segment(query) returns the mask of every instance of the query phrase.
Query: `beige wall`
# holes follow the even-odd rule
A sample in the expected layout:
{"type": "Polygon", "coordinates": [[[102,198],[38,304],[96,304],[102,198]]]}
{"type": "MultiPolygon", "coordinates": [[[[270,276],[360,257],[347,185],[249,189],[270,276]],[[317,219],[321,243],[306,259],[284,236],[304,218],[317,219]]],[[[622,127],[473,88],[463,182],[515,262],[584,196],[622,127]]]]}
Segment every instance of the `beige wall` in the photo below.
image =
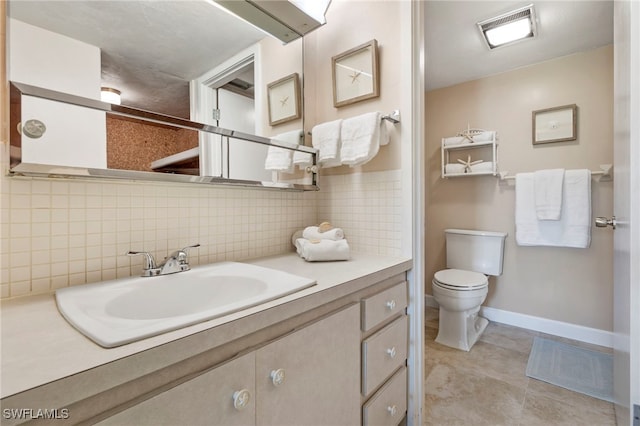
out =
{"type": "MultiPolygon", "coordinates": [[[[613,115],[613,47],[606,47],[565,57],[482,79],[428,92],[426,96],[426,148],[428,200],[426,218],[427,223],[426,258],[427,293],[431,294],[431,278],[434,272],[445,267],[445,247],[443,230],[450,227],[502,231],[508,232],[503,276],[490,280],[489,294],[484,305],[499,309],[606,330],[612,330],[612,231],[593,228],[591,246],[587,249],[536,247],[520,247],[515,244],[514,203],[514,181],[501,181],[491,176],[440,179],[440,146],[442,137],[452,136],[469,126],[499,131],[499,170],[507,170],[512,174],[550,168],[587,168],[599,171],[598,164],[612,163],[613,115]],[[531,142],[531,111],[574,103],[578,105],[578,141],[533,146],[531,142]]],[[[595,177],[592,182],[592,216],[611,216],[613,195],[612,182],[598,182],[595,177]]]]}
{"type": "MultiPolygon", "coordinates": [[[[327,24],[305,37],[304,52],[305,88],[305,130],[310,131],[317,124],[341,118],[345,119],[369,112],[376,111],[386,114],[400,107],[403,95],[401,88],[401,33],[400,29],[402,1],[365,1],[333,0],[326,16],[327,24]],[[379,69],[380,89],[380,97],[337,108],[333,107],[332,76],[332,57],[367,42],[375,38],[378,43],[380,65],[379,69]]],[[[400,169],[401,160],[400,131],[402,124],[394,125],[388,124],[391,143],[381,147],[376,157],[365,165],[353,168],[346,166],[323,170],[321,174],[340,174],[400,169]]]]}

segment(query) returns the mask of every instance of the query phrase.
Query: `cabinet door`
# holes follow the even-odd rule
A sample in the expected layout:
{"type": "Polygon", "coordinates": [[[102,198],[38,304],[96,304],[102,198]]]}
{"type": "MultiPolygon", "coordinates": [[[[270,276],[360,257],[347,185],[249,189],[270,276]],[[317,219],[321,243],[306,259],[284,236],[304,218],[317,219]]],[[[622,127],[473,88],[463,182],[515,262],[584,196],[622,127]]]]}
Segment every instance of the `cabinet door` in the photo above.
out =
{"type": "Polygon", "coordinates": [[[360,425],[360,333],[359,329],[360,315],[359,305],[354,305],[271,343],[256,352],[256,424],[261,425],[360,425]]]}
{"type": "Polygon", "coordinates": [[[203,425],[251,425],[255,423],[255,357],[254,353],[249,353],[201,375],[102,421],[98,425],[188,425],[192,426],[203,425]]]}

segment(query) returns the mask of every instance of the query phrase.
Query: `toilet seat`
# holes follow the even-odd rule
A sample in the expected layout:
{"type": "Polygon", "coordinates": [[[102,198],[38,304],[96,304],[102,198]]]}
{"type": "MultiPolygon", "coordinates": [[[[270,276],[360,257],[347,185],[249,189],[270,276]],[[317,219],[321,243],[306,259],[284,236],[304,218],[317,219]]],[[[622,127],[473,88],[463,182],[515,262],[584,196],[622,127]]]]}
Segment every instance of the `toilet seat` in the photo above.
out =
{"type": "Polygon", "coordinates": [[[484,274],[471,271],[456,269],[448,269],[439,271],[434,274],[434,284],[447,289],[458,291],[467,291],[480,289],[488,286],[488,278],[484,274]]]}

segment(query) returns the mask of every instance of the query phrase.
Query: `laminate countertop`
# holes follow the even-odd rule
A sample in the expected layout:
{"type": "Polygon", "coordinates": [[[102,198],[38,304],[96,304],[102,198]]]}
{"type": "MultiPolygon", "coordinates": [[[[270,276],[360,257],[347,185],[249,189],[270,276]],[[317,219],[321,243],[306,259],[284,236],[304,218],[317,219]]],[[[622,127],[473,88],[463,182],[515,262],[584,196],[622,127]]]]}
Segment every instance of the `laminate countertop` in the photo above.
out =
{"type": "MultiPolygon", "coordinates": [[[[312,263],[304,261],[294,253],[280,255],[246,261],[248,263],[284,271],[318,280],[316,285],[278,299],[220,317],[114,348],[104,348],[91,341],[70,325],[58,311],[53,292],[2,301],[0,306],[1,324],[1,365],[0,370],[1,398],[7,398],[40,387],[47,396],[46,404],[55,404],[57,399],[45,385],[69,378],[65,393],[77,388],[79,393],[90,382],[95,390],[112,387],[126,380],[132,369],[140,375],[158,370],[195,354],[214,348],[365,288],[383,280],[405,272],[412,267],[412,259],[354,253],[350,261],[312,263]],[[119,368],[123,361],[127,360],[127,368],[119,368]]],[[[60,401],[73,399],[73,395],[66,395],[60,401]]]]}

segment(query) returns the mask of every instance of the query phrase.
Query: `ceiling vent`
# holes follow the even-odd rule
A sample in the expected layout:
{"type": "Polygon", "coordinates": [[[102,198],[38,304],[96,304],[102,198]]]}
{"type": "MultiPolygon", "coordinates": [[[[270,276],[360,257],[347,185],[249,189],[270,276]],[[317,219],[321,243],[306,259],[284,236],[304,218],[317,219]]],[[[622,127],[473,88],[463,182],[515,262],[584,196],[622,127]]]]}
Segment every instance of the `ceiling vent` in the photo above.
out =
{"type": "Polygon", "coordinates": [[[524,40],[535,37],[537,33],[535,13],[532,4],[478,23],[477,24],[489,49],[493,49],[515,43],[524,40]]]}

